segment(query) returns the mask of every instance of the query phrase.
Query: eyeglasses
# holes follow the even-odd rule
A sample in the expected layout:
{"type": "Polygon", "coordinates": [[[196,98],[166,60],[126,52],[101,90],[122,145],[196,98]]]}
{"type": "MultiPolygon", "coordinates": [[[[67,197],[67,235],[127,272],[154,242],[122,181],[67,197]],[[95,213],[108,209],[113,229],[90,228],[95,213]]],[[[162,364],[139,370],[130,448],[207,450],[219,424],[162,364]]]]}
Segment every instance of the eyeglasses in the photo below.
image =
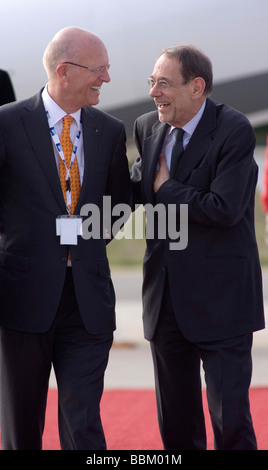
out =
{"type": "Polygon", "coordinates": [[[64,62],[64,64],[67,64],[72,65],[86,69],[96,74],[97,75],[99,75],[106,71],[108,71],[110,67],[110,64],[106,66],[101,66],[95,69],[93,69],[89,67],[81,65],[71,62],[64,62]]]}
{"type": "Polygon", "coordinates": [[[166,81],[167,80],[161,80],[157,81],[151,78],[148,78],[147,81],[150,87],[151,88],[152,88],[156,85],[162,90],[166,90],[171,87],[174,86],[178,85],[178,84],[166,81]]]}

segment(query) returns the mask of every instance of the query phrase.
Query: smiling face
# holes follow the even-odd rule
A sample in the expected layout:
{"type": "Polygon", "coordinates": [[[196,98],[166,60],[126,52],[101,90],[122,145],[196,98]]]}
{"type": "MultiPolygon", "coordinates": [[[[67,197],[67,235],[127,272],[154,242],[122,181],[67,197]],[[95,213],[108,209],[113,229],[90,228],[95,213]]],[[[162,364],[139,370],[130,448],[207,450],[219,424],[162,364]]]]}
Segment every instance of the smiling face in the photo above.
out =
{"type": "Polygon", "coordinates": [[[203,94],[203,79],[196,78],[185,83],[182,76],[180,68],[180,62],[175,58],[162,54],[156,62],[151,78],[151,86],[150,95],[154,100],[158,110],[159,120],[170,124],[175,127],[181,127],[191,120],[198,111],[202,104],[205,98],[203,94]]]}
{"type": "Polygon", "coordinates": [[[100,92],[102,84],[110,82],[110,77],[108,71],[109,61],[107,52],[105,46],[100,42],[92,49],[83,49],[77,60],[78,64],[87,67],[96,71],[89,70],[85,68],[70,64],[66,64],[68,71],[69,80],[68,87],[70,98],[74,102],[76,107],[81,108],[85,106],[90,106],[97,105],[99,101],[100,92]],[[96,72],[101,67],[108,67],[100,72],[96,72]]]}
{"type": "Polygon", "coordinates": [[[69,114],[74,112],[83,107],[97,105],[99,102],[100,91],[102,84],[110,82],[110,77],[108,72],[109,64],[108,54],[105,46],[101,40],[93,34],[85,30],[78,28],[70,27],[62,30],[56,35],[47,48],[44,55],[44,64],[49,78],[48,89],[49,94],[59,106],[69,114]]]}

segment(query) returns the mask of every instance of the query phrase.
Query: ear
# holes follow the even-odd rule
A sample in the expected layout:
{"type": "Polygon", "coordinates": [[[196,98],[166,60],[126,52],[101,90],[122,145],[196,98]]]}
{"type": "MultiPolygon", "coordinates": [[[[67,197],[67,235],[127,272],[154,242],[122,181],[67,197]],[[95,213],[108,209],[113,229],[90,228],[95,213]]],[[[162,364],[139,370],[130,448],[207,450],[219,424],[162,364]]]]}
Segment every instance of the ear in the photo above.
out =
{"type": "Polygon", "coordinates": [[[56,72],[58,77],[62,80],[66,81],[66,80],[68,76],[67,68],[67,64],[59,64],[57,67],[56,72]]]}
{"type": "Polygon", "coordinates": [[[192,80],[192,95],[193,99],[199,99],[204,93],[206,86],[205,80],[201,77],[197,77],[192,80]]]}

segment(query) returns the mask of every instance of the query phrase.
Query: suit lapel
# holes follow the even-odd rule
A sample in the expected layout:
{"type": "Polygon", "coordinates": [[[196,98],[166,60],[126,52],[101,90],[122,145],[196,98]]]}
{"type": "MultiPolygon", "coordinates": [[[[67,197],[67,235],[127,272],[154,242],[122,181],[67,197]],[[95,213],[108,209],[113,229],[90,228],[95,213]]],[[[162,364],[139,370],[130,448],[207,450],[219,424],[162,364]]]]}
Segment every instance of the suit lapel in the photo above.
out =
{"type": "Polygon", "coordinates": [[[183,155],[178,166],[176,173],[176,179],[181,182],[185,182],[188,178],[193,169],[197,167],[203,158],[207,150],[211,143],[213,136],[213,132],[216,128],[216,109],[217,109],[216,105],[212,100],[208,99],[206,105],[203,115],[195,130],[183,155]]]}
{"type": "Polygon", "coordinates": [[[167,124],[157,121],[152,128],[152,134],[144,140],[144,158],[143,181],[144,181],[143,190],[145,194],[146,200],[149,202],[153,202],[154,197],[153,194],[153,182],[154,176],[157,166],[158,161],[162,148],[168,126],[167,124]]]}
{"type": "MultiPolygon", "coordinates": [[[[195,168],[199,165],[212,141],[213,136],[213,132],[216,128],[217,110],[217,106],[211,99],[207,99],[206,106],[202,117],[191,138],[189,143],[179,164],[175,175],[175,179],[183,183],[187,180],[194,168],[195,168]]],[[[156,169],[157,163],[163,144],[167,130],[168,125],[158,121],[152,126],[152,134],[144,140],[144,154],[145,158],[143,174],[143,190],[147,201],[153,202],[153,195],[152,191],[154,174],[156,169]]]]}
{"type": "Polygon", "coordinates": [[[29,112],[23,117],[23,121],[26,131],[31,142],[37,159],[47,179],[53,193],[60,206],[62,213],[65,213],[65,204],[62,192],[52,143],[47,118],[40,93],[27,101],[25,107],[29,112]]]}
{"type": "MultiPolygon", "coordinates": [[[[25,106],[28,112],[23,119],[24,125],[34,150],[35,154],[50,185],[51,189],[61,208],[62,214],[66,212],[65,202],[63,196],[51,138],[49,131],[48,122],[40,93],[26,102],[25,106]]],[[[83,201],[87,190],[90,185],[90,181],[94,174],[94,166],[97,158],[99,137],[101,132],[96,119],[97,114],[94,108],[84,108],[81,115],[83,130],[84,158],[84,174],[83,183],[81,188],[81,192],[75,213],[79,213],[83,201]]]]}
{"type": "Polygon", "coordinates": [[[80,197],[76,208],[75,213],[79,213],[82,203],[82,202],[86,200],[86,195],[91,184],[92,179],[95,174],[94,167],[97,160],[98,155],[98,151],[99,141],[101,133],[101,125],[100,127],[97,118],[97,114],[94,108],[83,108],[81,115],[83,134],[84,156],[84,174],[80,197]]]}

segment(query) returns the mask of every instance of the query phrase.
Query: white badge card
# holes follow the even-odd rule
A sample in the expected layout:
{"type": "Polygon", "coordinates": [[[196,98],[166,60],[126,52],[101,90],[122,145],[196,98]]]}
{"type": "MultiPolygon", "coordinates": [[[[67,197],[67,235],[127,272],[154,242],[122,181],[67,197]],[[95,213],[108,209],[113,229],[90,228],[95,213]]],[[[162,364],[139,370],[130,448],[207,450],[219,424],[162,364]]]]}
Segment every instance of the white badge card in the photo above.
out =
{"type": "Polygon", "coordinates": [[[82,217],[75,215],[67,216],[69,215],[65,215],[57,217],[56,222],[56,232],[57,236],[60,236],[60,245],[77,245],[78,241],[78,237],[82,232],[82,217]]]}

